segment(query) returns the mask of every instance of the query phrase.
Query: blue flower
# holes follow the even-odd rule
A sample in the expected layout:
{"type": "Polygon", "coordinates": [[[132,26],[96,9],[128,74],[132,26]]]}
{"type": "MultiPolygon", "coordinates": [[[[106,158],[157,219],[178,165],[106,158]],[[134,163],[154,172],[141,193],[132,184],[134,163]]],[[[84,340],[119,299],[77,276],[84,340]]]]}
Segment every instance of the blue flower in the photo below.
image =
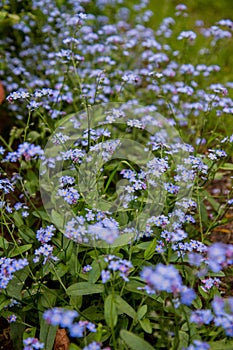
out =
{"type": "Polygon", "coordinates": [[[208,310],[197,310],[192,312],[190,319],[190,321],[199,325],[204,325],[202,324],[208,325],[213,319],[213,315],[211,311],[212,310],[206,309],[208,310]]]}
{"type": "Polygon", "coordinates": [[[188,347],[183,350],[206,350],[210,349],[210,345],[208,343],[200,341],[201,340],[194,340],[192,344],[188,347]]]}
{"type": "Polygon", "coordinates": [[[23,340],[24,347],[23,350],[27,350],[40,349],[44,349],[44,343],[38,342],[40,341],[36,338],[32,338],[30,337],[23,340]]]}

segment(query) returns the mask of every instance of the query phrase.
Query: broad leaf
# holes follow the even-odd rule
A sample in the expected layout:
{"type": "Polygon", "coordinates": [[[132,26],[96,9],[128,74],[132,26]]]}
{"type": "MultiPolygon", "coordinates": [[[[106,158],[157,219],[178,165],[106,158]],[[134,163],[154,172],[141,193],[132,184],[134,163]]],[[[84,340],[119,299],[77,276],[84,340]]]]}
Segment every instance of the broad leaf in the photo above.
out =
{"type": "Polygon", "coordinates": [[[52,350],[54,345],[54,342],[56,334],[57,327],[52,326],[47,324],[45,320],[42,318],[41,317],[40,326],[40,333],[39,337],[40,341],[44,343],[44,348],[47,350],[52,350]]]}
{"type": "Polygon", "coordinates": [[[123,299],[118,295],[115,295],[115,301],[117,308],[118,311],[123,314],[123,313],[127,315],[133,319],[137,318],[136,317],[136,313],[134,309],[123,299]]]}
{"type": "Polygon", "coordinates": [[[129,347],[130,349],[135,350],[154,350],[154,349],[150,344],[140,337],[130,332],[125,330],[121,330],[120,332],[120,336],[129,347]]]}
{"type": "Polygon", "coordinates": [[[146,306],[148,305],[143,305],[138,309],[137,314],[137,319],[140,320],[144,317],[147,312],[148,307],[146,306]]]}
{"type": "Polygon", "coordinates": [[[86,282],[80,282],[72,285],[67,289],[67,294],[72,296],[83,295],[87,295],[99,293],[103,293],[104,291],[104,286],[101,284],[97,284],[86,282]]]}
{"type": "Polygon", "coordinates": [[[114,295],[111,294],[106,297],[104,304],[104,312],[105,320],[108,326],[111,328],[115,327],[117,323],[117,319],[118,315],[117,314],[117,310],[114,295]]]}
{"type": "Polygon", "coordinates": [[[146,249],[144,253],[144,259],[146,260],[150,260],[153,256],[155,253],[155,248],[157,244],[157,239],[153,239],[150,243],[148,247],[146,249]]]}
{"type": "Polygon", "coordinates": [[[139,321],[140,324],[143,330],[147,333],[151,334],[152,332],[152,327],[149,319],[145,318],[144,319],[139,321]]]}
{"type": "Polygon", "coordinates": [[[23,253],[29,250],[32,246],[32,244],[28,244],[26,245],[15,247],[10,251],[8,256],[11,258],[22,254],[23,253]]]}

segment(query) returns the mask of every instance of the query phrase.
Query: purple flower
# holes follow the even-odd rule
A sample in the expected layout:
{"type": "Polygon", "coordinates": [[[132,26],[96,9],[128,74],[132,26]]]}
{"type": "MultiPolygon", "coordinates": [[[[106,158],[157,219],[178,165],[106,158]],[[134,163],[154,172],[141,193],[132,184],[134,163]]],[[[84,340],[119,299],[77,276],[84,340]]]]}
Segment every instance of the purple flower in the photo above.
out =
{"type": "Polygon", "coordinates": [[[177,40],[188,39],[190,41],[191,41],[195,40],[197,35],[192,31],[182,31],[177,38],[177,40]]]}
{"type": "Polygon", "coordinates": [[[208,324],[213,320],[213,313],[212,315],[211,310],[207,309],[208,310],[197,310],[192,312],[190,319],[190,321],[199,325],[208,324]]]}
{"type": "Polygon", "coordinates": [[[9,316],[8,315],[7,319],[9,323],[13,323],[16,322],[17,318],[17,316],[13,314],[9,316]]]}
{"type": "Polygon", "coordinates": [[[184,350],[206,350],[210,349],[210,345],[208,343],[200,341],[201,340],[194,340],[192,344],[184,350]]]}
{"type": "Polygon", "coordinates": [[[27,259],[14,259],[3,257],[1,258],[0,259],[0,290],[6,288],[10,280],[14,277],[14,273],[19,270],[23,269],[24,267],[28,265],[28,263],[27,259]]]}
{"type": "Polygon", "coordinates": [[[92,266],[88,265],[87,265],[83,267],[82,270],[83,273],[86,273],[92,270],[92,266]]]}
{"type": "MultiPolygon", "coordinates": [[[[55,308],[48,310],[44,312],[43,317],[47,323],[52,325],[55,326],[59,325],[62,320],[64,311],[62,308],[56,308],[55,306],[55,308]]],[[[78,314],[77,315],[78,317],[78,314]]]]}
{"type": "Polygon", "coordinates": [[[150,267],[144,267],[144,268],[141,273],[141,276],[149,286],[150,287],[155,291],[153,292],[160,291],[167,291],[168,293],[172,293],[176,295],[181,291],[182,287],[182,280],[176,268],[171,265],[167,265],[159,264],[154,268],[150,267]]]}
{"type": "Polygon", "coordinates": [[[110,280],[111,276],[110,271],[106,270],[102,270],[101,273],[101,275],[102,283],[106,284],[105,283],[110,280]]]}
{"type": "Polygon", "coordinates": [[[213,301],[212,302],[212,307],[215,315],[214,320],[215,325],[224,329],[227,336],[233,337],[233,298],[229,297],[228,299],[224,299],[220,297],[216,296],[215,296],[213,301]]]}
{"type": "Polygon", "coordinates": [[[193,252],[188,254],[189,264],[195,266],[199,267],[200,266],[202,261],[203,261],[203,258],[201,254],[195,253],[193,252]]]}
{"type": "Polygon", "coordinates": [[[77,203],[77,202],[80,197],[80,196],[77,190],[73,187],[68,187],[70,188],[66,188],[60,189],[58,191],[58,195],[62,197],[63,197],[66,202],[71,205],[77,203]]]}
{"type": "Polygon", "coordinates": [[[9,179],[0,179],[0,190],[3,190],[4,193],[7,194],[14,191],[14,189],[9,179]]]}
{"type": "Polygon", "coordinates": [[[71,337],[75,337],[79,338],[83,337],[84,333],[84,327],[78,323],[74,323],[74,325],[73,323],[69,329],[70,335],[71,337]]]}
{"type": "Polygon", "coordinates": [[[33,260],[35,263],[39,262],[40,258],[40,256],[42,256],[44,257],[43,264],[44,264],[50,259],[57,261],[58,259],[57,257],[53,256],[52,251],[53,253],[53,246],[49,245],[50,244],[45,244],[35,250],[35,258],[34,256],[33,260]]]}
{"type": "Polygon", "coordinates": [[[28,339],[24,339],[23,342],[24,346],[23,350],[29,350],[38,349],[42,349],[44,348],[44,344],[39,342],[40,341],[36,338],[26,338],[28,339]]]}
{"type": "Polygon", "coordinates": [[[88,229],[88,233],[92,235],[98,239],[104,240],[107,244],[112,244],[119,235],[118,222],[113,219],[105,218],[103,220],[91,225],[89,225],[88,229]]]}
{"type": "Polygon", "coordinates": [[[101,343],[95,341],[91,343],[83,348],[83,350],[101,350],[101,343]]]}
{"type": "Polygon", "coordinates": [[[187,288],[189,287],[184,286],[181,291],[181,302],[182,304],[190,306],[191,305],[193,300],[196,298],[196,295],[193,289],[191,288],[187,288]]]}
{"type": "Polygon", "coordinates": [[[233,263],[233,245],[228,244],[224,244],[220,242],[218,242],[211,245],[208,250],[207,263],[211,270],[215,272],[219,272],[221,269],[230,265],[233,263]]]}
{"type": "Polygon", "coordinates": [[[37,240],[43,244],[44,243],[46,243],[50,241],[54,234],[54,231],[57,229],[52,225],[50,225],[45,228],[41,228],[38,230],[37,231],[36,236],[37,240]]]}
{"type": "Polygon", "coordinates": [[[216,278],[213,278],[209,277],[209,278],[201,280],[202,284],[203,282],[204,284],[205,285],[200,287],[206,292],[212,288],[214,286],[218,287],[221,282],[220,279],[216,278]]]}
{"type": "MultiPolygon", "coordinates": [[[[168,293],[172,293],[175,298],[180,297],[180,302],[186,305],[190,305],[195,298],[195,293],[192,289],[187,287],[182,284],[182,280],[180,275],[178,271],[174,266],[168,265],[158,264],[155,268],[151,267],[146,267],[142,270],[141,275],[142,279],[144,279],[147,284],[145,290],[150,294],[156,293],[159,291],[165,291],[168,293]]],[[[179,300],[177,304],[179,306],[179,300]]]]}

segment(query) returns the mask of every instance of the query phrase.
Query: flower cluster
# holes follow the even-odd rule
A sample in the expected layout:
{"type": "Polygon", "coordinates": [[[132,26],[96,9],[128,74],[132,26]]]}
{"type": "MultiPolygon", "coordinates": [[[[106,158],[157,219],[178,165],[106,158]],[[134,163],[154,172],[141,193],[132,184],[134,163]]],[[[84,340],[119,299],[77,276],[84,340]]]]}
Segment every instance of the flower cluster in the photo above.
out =
{"type": "Polygon", "coordinates": [[[210,349],[210,345],[208,343],[198,340],[194,340],[192,344],[186,348],[184,349],[187,350],[208,350],[210,349]]]}
{"type": "Polygon", "coordinates": [[[76,242],[95,242],[102,241],[111,244],[118,238],[119,234],[119,225],[117,221],[112,217],[108,218],[109,214],[101,211],[96,212],[87,208],[86,207],[86,212],[87,212],[85,216],[76,216],[65,224],[65,231],[64,235],[68,238],[76,242]]]}
{"type": "Polygon", "coordinates": [[[10,162],[14,163],[18,161],[23,158],[24,159],[27,161],[29,161],[35,159],[43,159],[44,152],[41,147],[27,142],[25,142],[19,145],[17,150],[13,152],[8,152],[6,156],[3,160],[3,162],[10,162]]]}
{"type": "Polygon", "coordinates": [[[3,257],[1,257],[0,260],[0,290],[6,288],[10,280],[12,280],[14,276],[14,273],[22,269],[29,264],[27,260],[28,259],[14,259],[3,257]]]}
{"type": "Polygon", "coordinates": [[[0,190],[2,190],[4,194],[7,194],[14,191],[14,188],[12,184],[9,179],[0,179],[0,190]]]}
{"type": "Polygon", "coordinates": [[[81,321],[75,322],[75,320],[79,315],[77,311],[73,310],[71,310],[55,307],[44,312],[43,317],[47,323],[52,325],[55,326],[59,326],[63,328],[67,328],[71,337],[75,337],[79,338],[84,337],[85,332],[87,331],[92,332],[96,332],[96,328],[94,324],[90,322],[86,321],[81,321]]]}
{"type": "Polygon", "coordinates": [[[195,250],[198,252],[190,253],[188,255],[189,261],[191,265],[200,266],[203,262],[205,267],[214,272],[218,272],[227,267],[228,266],[233,264],[233,245],[229,244],[225,244],[220,242],[217,242],[207,247],[206,246],[201,244],[201,250],[195,250]]]}
{"type": "Polygon", "coordinates": [[[104,261],[108,263],[106,269],[102,270],[101,273],[102,282],[105,283],[109,281],[114,276],[117,271],[119,273],[118,274],[123,280],[127,282],[129,281],[128,276],[133,266],[131,262],[125,259],[122,259],[116,256],[112,255],[109,255],[104,258],[104,261]]]}
{"type": "Polygon", "coordinates": [[[104,241],[109,244],[112,244],[116,239],[119,235],[119,230],[118,226],[119,226],[118,222],[112,218],[104,218],[104,219],[94,224],[88,226],[88,234],[90,234],[93,238],[91,239],[96,240],[100,240],[104,241]]]}
{"type": "MultiPolygon", "coordinates": [[[[101,350],[108,342],[114,349],[122,346],[131,347],[136,332],[140,331],[142,338],[151,339],[155,348],[182,347],[180,335],[189,340],[186,350],[208,350],[210,345],[194,337],[201,326],[204,340],[221,338],[218,328],[207,335],[210,327],[219,327],[224,336],[233,337],[233,301],[215,296],[223,269],[233,265],[233,245],[216,243],[210,245],[204,232],[218,223],[220,213],[205,215],[205,197],[216,213],[216,203],[206,191],[218,168],[231,158],[233,135],[225,137],[222,119],[233,114],[232,83],[224,74],[230,71],[219,66],[219,48],[224,51],[232,39],[233,22],[227,19],[219,21],[209,28],[204,28],[204,21],[197,21],[193,29],[182,25],[188,21],[188,7],[183,4],[173,5],[174,17],[164,18],[155,31],[147,25],[152,13],[148,0],[138,0],[137,5],[125,0],[85,0],[79,1],[31,0],[29,5],[20,4],[20,15],[8,16],[13,32],[1,39],[0,72],[7,91],[7,111],[16,125],[6,136],[4,147],[0,146],[1,168],[0,191],[3,192],[0,208],[3,215],[2,226],[0,272],[1,303],[9,323],[22,320],[36,329],[39,335],[38,310],[56,302],[63,306],[69,301],[83,312],[80,321],[78,311],[56,307],[45,312],[43,317],[49,325],[66,328],[75,346],[82,344],[85,350],[101,350]],[[29,264],[30,268],[14,290],[9,282],[17,271],[29,264]],[[44,185],[37,185],[38,163],[42,163],[40,175],[46,179],[44,185]],[[50,215],[61,231],[55,236],[56,227],[49,222],[50,215]],[[70,295],[70,287],[76,284],[82,287],[70,295]],[[11,297],[20,300],[22,305],[11,302],[11,297]],[[201,294],[202,299],[198,298],[191,286],[201,294]],[[50,268],[56,261],[56,273],[50,268]],[[22,316],[17,312],[23,304],[22,316]],[[187,314],[179,318],[178,312],[187,314]],[[45,187],[46,196],[41,195],[45,187]],[[205,308],[198,308],[202,302],[205,308]],[[215,221],[208,227],[213,217],[215,221]]],[[[39,349],[45,346],[36,338],[24,339],[24,350],[39,349]]],[[[229,189],[223,210],[230,210],[233,203],[232,194],[229,189]]],[[[6,13],[10,7],[11,0],[5,0],[6,13]]]]}
{"type": "Polygon", "coordinates": [[[40,349],[44,349],[44,344],[40,342],[39,341],[37,338],[32,338],[30,337],[23,340],[24,347],[23,350],[27,350],[40,349]]]}
{"type": "Polygon", "coordinates": [[[35,253],[35,257],[33,258],[33,262],[36,263],[40,261],[40,257],[43,257],[43,264],[47,264],[45,263],[49,260],[58,261],[58,258],[52,254],[53,252],[54,247],[46,243],[47,244],[43,244],[42,246],[35,250],[34,255],[35,253]]]}
{"type": "Polygon", "coordinates": [[[144,267],[141,273],[141,278],[146,282],[146,286],[144,288],[148,294],[154,294],[158,292],[165,291],[169,293],[173,294],[174,298],[180,297],[180,303],[187,305],[191,305],[196,296],[194,291],[190,288],[183,285],[181,277],[177,269],[173,265],[168,265],[158,264],[155,268],[151,267],[144,267]]]}
{"type": "Polygon", "coordinates": [[[215,277],[214,278],[208,277],[210,278],[202,279],[201,281],[204,285],[200,287],[206,292],[209,291],[211,288],[215,286],[215,287],[219,287],[219,286],[221,282],[221,280],[220,279],[215,277]]]}
{"type": "Polygon", "coordinates": [[[215,296],[213,302],[212,300],[212,304],[213,314],[211,310],[207,309],[197,310],[192,312],[190,319],[190,321],[195,323],[199,325],[200,326],[204,324],[206,325],[210,324],[212,320],[217,327],[222,327],[225,331],[226,335],[230,337],[233,337],[233,298],[231,297],[227,299],[224,299],[218,296],[215,296]]]}
{"type": "Polygon", "coordinates": [[[44,228],[39,228],[41,229],[37,230],[36,237],[39,242],[43,244],[46,243],[48,243],[54,235],[54,231],[57,229],[52,225],[50,225],[44,228]]]}

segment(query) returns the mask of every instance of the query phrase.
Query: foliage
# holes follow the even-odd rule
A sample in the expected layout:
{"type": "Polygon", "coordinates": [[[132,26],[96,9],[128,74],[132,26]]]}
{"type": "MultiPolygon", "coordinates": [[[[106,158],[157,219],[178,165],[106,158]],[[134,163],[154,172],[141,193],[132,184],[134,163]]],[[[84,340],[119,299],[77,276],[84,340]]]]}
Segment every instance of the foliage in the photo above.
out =
{"type": "Polygon", "coordinates": [[[192,22],[186,5],[171,6],[172,17],[164,17],[155,29],[150,28],[153,14],[145,0],[135,5],[130,1],[46,1],[40,0],[10,9],[10,1],[5,1],[4,8],[0,13],[0,25],[7,20],[12,30],[1,43],[5,51],[0,58],[2,81],[8,95],[2,107],[15,126],[0,139],[1,172],[0,303],[1,314],[11,325],[11,335],[17,349],[52,349],[58,328],[65,328],[71,341],[70,349],[169,349],[184,350],[233,348],[233,301],[227,278],[232,274],[233,246],[222,242],[211,243],[212,231],[230,220],[232,207],[232,119],[233,107],[232,94],[233,82],[229,81],[227,58],[222,56],[222,49],[232,43],[233,22],[229,19],[220,20],[208,27],[201,21],[192,22]],[[228,186],[223,198],[214,196],[208,189],[226,173],[228,177],[228,186]]]}

